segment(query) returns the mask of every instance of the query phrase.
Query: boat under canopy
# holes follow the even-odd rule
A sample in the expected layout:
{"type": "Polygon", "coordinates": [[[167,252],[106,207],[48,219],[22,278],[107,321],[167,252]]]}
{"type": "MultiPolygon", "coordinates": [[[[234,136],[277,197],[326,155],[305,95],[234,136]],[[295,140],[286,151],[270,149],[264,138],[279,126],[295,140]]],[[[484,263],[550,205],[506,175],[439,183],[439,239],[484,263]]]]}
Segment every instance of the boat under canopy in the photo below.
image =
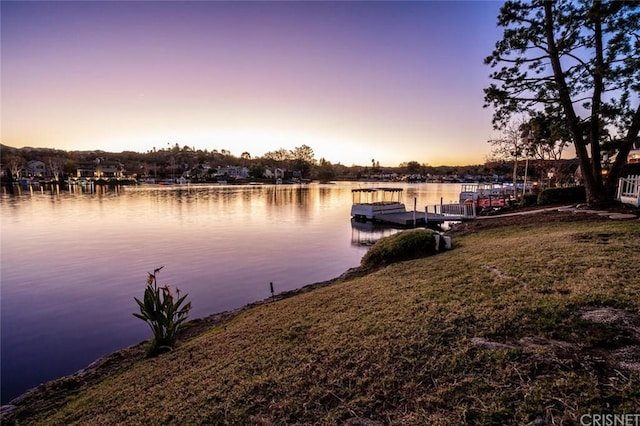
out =
{"type": "Polygon", "coordinates": [[[502,183],[471,183],[469,184],[462,184],[459,196],[459,202],[462,204],[472,204],[478,207],[505,207],[511,198],[514,190],[513,185],[502,183]]]}
{"type": "Polygon", "coordinates": [[[403,213],[407,211],[402,199],[403,188],[358,188],[352,190],[352,196],[353,202],[351,210],[351,216],[356,219],[367,220],[374,220],[376,215],[392,213],[403,213]]]}

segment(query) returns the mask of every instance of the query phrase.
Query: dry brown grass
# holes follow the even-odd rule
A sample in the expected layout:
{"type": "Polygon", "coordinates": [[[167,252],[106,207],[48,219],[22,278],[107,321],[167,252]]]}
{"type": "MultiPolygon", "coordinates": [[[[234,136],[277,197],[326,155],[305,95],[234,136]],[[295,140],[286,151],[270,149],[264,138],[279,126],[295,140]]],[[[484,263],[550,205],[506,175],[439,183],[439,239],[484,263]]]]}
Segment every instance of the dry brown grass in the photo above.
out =
{"type": "Polygon", "coordinates": [[[397,263],[369,275],[335,283],[302,294],[247,309],[177,344],[176,350],[153,359],[144,359],[142,350],[134,347],[121,363],[112,362],[107,374],[95,374],[66,388],[53,384],[24,399],[3,424],[341,424],[348,420],[352,424],[428,424],[576,424],[581,414],[640,412],[640,373],[618,363],[612,353],[640,345],[639,338],[622,323],[592,322],[584,316],[585,310],[608,307],[636,318],[640,311],[640,225],[637,221],[586,220],[574,221],[552,220],[492,227],[485,223],[481,232],[470,226],[454,235],[454,250],[426,258],[397,263]]]}

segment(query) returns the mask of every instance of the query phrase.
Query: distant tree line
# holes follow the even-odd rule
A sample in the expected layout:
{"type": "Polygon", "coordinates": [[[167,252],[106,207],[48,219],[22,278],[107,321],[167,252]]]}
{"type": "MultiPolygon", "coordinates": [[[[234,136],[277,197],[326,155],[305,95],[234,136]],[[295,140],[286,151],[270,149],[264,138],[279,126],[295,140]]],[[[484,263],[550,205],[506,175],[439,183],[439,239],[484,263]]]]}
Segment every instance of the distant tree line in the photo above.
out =
{"type": "MultiPolygon", "coordinates": [[[[45,164],[48,176],[57,180],[75,176],[79,164],[100,158],[106,161],[121,162],[126,175],[138,178],[147,177],[167,178],[172,176],[179,177],[188,171],[191,178],[207,180],[218,167],[233,166],[247,167],[251,178],[261,178],[267,169],[296,170],[305,178],[326,181],[337,179],[357,180],[362,179],[383,179],[392,175],[420,179],[428,177],[448,179],[470,177],[477,180],[488,180],[511,175],[513,168],[513,160],[490,158],[485,164],[458,166],[433,166],[413,160],[391,167],[382,166],[373,158],[370,166],[351,165],[347,166],[340,163],[333,163],[323,157],[316,161],[313,149],[305,144],[290,150],[282,148],[254,157],[248,151],[236,156],[226,149],[199,149],[175,144],[161,148],[153,148],[145,152],[124,151],[117,153],[99,150],[89,151],[68,151],[45,148],[15,148],[0,144],[2,170],[5,177],[20,178],[29,161],[41,161],[45,164]]],[[[539,171],[532,165],[529,175],[534,178],[538,175],[543,175],[546,166],[539,165],[539,171]]],[[[519,174],[523,173],[522,165],[519,174]]],[[[571,167],[570,160],[567,164],[571,167]]]]}

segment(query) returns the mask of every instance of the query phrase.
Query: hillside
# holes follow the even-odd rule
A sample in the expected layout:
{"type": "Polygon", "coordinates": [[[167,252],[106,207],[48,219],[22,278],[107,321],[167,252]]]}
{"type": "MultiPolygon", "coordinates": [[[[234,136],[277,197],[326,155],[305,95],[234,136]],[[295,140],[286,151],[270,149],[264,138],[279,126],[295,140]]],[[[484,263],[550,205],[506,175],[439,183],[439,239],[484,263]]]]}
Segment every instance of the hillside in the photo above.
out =
{"type": "Polygon", "coordinates": [[[548,212],[529,217],[475,221],[453,232],[454,250],[429,257],[395,264],[363,276],[357,274],[305,292],[196,322],[180,341],[175,351],[145,360],[142,344],[120,351],[79,375],[50,383],[23,397],[3,420],[3,424],[337,424],[360,425],[397,424],[579,424],[581,416],[593,413],[639,413],[640,407],[640,221],[616,221],[589,214],[548,212]]]}

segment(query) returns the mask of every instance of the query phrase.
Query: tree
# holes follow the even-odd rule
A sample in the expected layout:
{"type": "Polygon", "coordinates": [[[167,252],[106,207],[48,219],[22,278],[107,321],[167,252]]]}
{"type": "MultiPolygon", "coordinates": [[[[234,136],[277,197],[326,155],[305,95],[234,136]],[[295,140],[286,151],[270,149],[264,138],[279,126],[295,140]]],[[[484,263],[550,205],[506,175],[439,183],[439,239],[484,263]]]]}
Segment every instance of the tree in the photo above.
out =
{"type": "Polygon", "coordinates": [[[497,42],[494,51],[485,60],[485,64],[498,69],[491,74],[494,83],[485,89],[485,105],[494,107],[493,125],[500,129],[515,114],[527,113],[533,116],[548,107],[558,111],[570,135],[578,157],[587,195],[587,202],[592,205],[605,205],[613,201],[618,178],[640,129],[640,106],[637,101],[640,90],[640,3],[631,1],[569,0],[548,1],[540,0],[525,1],[515,0],[504,2],[498,18],[498,25],[504,27],[503,39],[497,42]],[[615,134],[617,153],[616,158],[606,178],[602,174],[601,144],[606,140],[608,131],[615,134]]]}
{"type": "Polygon", "coordinates": [[[523,157],[525,146],[522,136],[522,127],[524,123],[509,122],[502,127],[502,134],[499,138],[488,140],[492,148],[491,152],[493,160],[513,162],[513,176],[514,196],[517,196],[517,177],[518,159],[523,157]]]}
{"type": "Polygon", "coordinates": [[[312,148],[304,144],[299,147],[294,148],[291,152],[291,157],[295,160],[303,161],[314,165],[316,161],[314,156],[314,152],[312,148]]]}
{"type": "Polygon", "coordinates": [[[294,148],[290,153],[293,160],[293,165],[295,169],[300,171],[303,177],[307,177],[309,175],[312,165],[314,165],[316,161],[314,157],[314,153],[312,148],[304,144],[299,147],[294,148]]]}
{"type": "Polygon", "coordinates": [[[266,170],[265,166],[261,164],[257,163],[259,164],[254,164],[249,167],[249,175],[254,178],[261,178],[263,177],[266,170]]]}
{"type": "Polygon", "coordinates": [[[59,181],[64,168],[64,162],[63,158],[57,157],[48,157],[47,162],[49,169],[50,174],[52,175],[55,181],[59,181]]]}
{"type": "Polygon", "coordinates": [[[7,168],[10,172],[12,178],[19,179],[22,169],[26,164],[24,158],[18,155],[11,155],[4,157],[3,161],[6,162],[7,168]]]}
{"type": "Polygon", "coordinates": [[[563,151],[570,143],[571,139],[571,135],[569,131],[565,126],[565,122],[560,115],[556,115],[544,113],[538,113],[527,122],[521,126],[521,135],[527,135],[530,141],[529,148],[529,152],[535,158],[546,161],[551,160],[557,162],[561,159],[563,151]]]}
{"type": "Polygon", "coordinates": [[[409,174],[414,175],[419,174],[421,173],[422,167],[419,162],[415,161],[409,161],[406,165],[406,172],[409,174]]]}
{"type": "Polygon", "coordinates": [[[374,159],[372,159],[371,162],[372,163],[371,172],[372,174],[376,174],[380,173],[380,163],[374,159]]]}
{"type": "Polygon", "coordinates": [[[316,171],[316,174],[321,183],[327,183],[333,179],[334,179],[336,175],[334,167],[331,163],[323,158],[321,158],[319,162],[319,166],[316,171]]]}
{"type": "Polygon", "coordinates": [[[240,163],[244,166],[246,167],[250,165],[251,163],[251,155],[250,153],[245,151],[240,156],[240,163]]]}
{"type": "MultiPolygon", "coordinates": [[[[526,123],[521,126],[521,132],[522,136],[527,138],[528,142],[527,149],[527,155],[538,160],[542,160],[543,168],[548,169],[543,175],[552,170],[555,170],[555,175],[560,170],[562,154],[565,149],[571,142],[571,132],[567,129],[565,120],[563,120],[561,115],[547,107],[547,112],[541,112],[535,115],[526,123]],[[548,162],[553,163],[552,167],[549,167],[548,162]]],[[[551,177],[553,174],[549,176],[549,183],[551,186],[551,177]]]]}
{"type": "Polygon", "coordinates": [[[283,148],[280,148],[279,150],[266,152],[263,156],[263,159],[272,162],[280,162],[291,159],[291,155],[289,151],[283,148]]]}

